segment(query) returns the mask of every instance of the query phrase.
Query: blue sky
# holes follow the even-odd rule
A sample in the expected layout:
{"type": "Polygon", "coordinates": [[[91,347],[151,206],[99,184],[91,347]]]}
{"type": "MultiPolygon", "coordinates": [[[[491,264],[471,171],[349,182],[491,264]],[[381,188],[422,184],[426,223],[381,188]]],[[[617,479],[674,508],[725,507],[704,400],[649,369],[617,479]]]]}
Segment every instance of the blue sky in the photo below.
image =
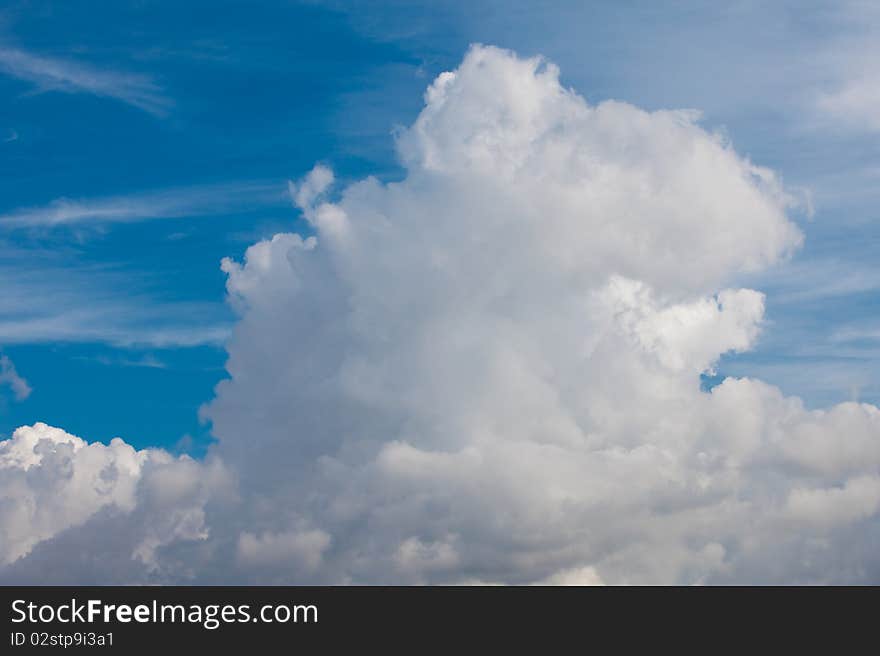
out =
{"type": "Polygon", "coordinates": [[[592,102],[614,97],[649,109],[690,107],[704,112],[703,125],[726,133],[740,153],[779,172],[803,205],[794,214],[807,238],[793,261],[744,282],[767,293],[767,325],[755,351],[723,359],[718,374],[759,376],[816,407],[851,398],[880,402],[880,270],[879,266],[880,112],[859,85],[876,72],[876,13],[864,5],[740,2],[721,10],[706,3],[560,3],[462,2],[321,3],[13,2],[0,9],[0,290],[0,349],[33,391],[20,400],[11,385],[0,386],[0,437],[22,424],[45,421],[97,441],[120,435],[136,447],[156,445],[200,453],[211,437],[197,412],[224,374],[223,339],[235,317],[225,304],[221,257],[240,258],[248,244],[277,232],[307,229],[287,195],[286,182],[324,161],[345,181],[371,174],[387,180],[400,175],[390,133],[418,115],[423,89],[438,73],[455,67],[470,42],[492,43],[528,55],[540,53],[560,64],[564,81],[592,102]]]}

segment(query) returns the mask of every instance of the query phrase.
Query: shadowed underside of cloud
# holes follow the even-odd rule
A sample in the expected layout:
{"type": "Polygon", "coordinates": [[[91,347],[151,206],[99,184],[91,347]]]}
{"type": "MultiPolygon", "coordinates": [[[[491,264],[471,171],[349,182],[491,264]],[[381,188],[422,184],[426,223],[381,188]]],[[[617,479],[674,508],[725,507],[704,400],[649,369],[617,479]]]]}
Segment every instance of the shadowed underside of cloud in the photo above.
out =
{"type": "Polygon", "coordinates": [[[27,582],[177,582],[326,583],[436,582],[531,583],[869,582],[880,578],[880,557],[874,548],[880,531],[880,409],[851,402],[816,412],[756,379],[727,379],[707,394],[699,381],[723,353],[752,347],[764,314],[763,294],[724,286],[736,275],[768,266],[800,245],[801,235],[785,214],[792,201],[774,174],[739,157],[722,138],[700,129],[692,112],[646,112],[616,101],[593,106],[560,85],[554,65],[487,47],[473,47],[457,70],[440,75],[426,92],[424,111],[397,139],[406,179],[389,185],[370,178],[345,188],[331,203],[332,172],[320,166],[291,190],[316,235],[279,234],[248,249],[243,263],[223,261],[230,301],[240,316],[229,344],[228,376],[203,412],[219,442],[206,462],[176,459],[160,451],[136,452],[119,439],[108,446],[87,443],[43,424],[22,428],[0,446],[0,580],[27,582]]]}

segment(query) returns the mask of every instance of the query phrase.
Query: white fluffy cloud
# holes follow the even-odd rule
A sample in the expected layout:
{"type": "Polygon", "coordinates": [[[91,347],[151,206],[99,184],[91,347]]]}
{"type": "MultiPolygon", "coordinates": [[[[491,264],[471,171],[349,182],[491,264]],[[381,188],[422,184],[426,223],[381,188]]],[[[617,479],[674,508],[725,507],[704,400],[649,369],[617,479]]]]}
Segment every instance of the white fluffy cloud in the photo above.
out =
{"type": "MultiPolygon", "coordinates": [[[[370,177],[345,188],[331,201],[333,173],[321,166],[290,190],[316,235],[279,234],[248,249],[243,262],[223,261],[230,300],[241,316],[228,346],[228,376],[203,412],[218,439],[213,465],[169,460],[180,480],[201,481],[222,462],[236,475],[238,494],[207,500],[207,491],[229,485],[199,485],[168,503],[194,512],[135,553],[168,579],[273,582],[781,582],[877,580],[880,570],[876,544],[880,498],[880,410],[853,403],[815,412],[760,381],[730,378],[710,392],[701,391],[701,377],[725,352],[749,349],[759,333],[765,298],[754,290],[727,288],[735,275],[769,265],[800,245],[801,234],[785,215],[792,201],[774,174],[743,159],[720,137],[701,129],[693,112],[645,112],[617,101],[591,105],[560,84],[554,66],[489,47],[473,47],[456,71],[442,74],[428,89],[422,114],[397,140],[406,178],[386,185],[370,177]]],[[[45,544],[9,567],[15,576],[26,577],[31,559],[48,559],[55,527],[22,538],[12,558],[43,538],[45,544]]],[[[119,508],[151,506],[143,473],[135,493],[113,486],[119,508]]],[[[34,513],[54,503],[48,481],[8,495],[43,493],[34,513]]],[[[81,505],[97,508],[90,490],[81,505]]]]}
{"type": "MultiPolygon", "coordinates": [[[[218,493],[227,482],[227,475],[218,463],[199,463],[185,457],[175,458],[161,450],[136,450],[117,437],[109,445],[89,443],[60,429],[38,423],[33,426],[18,428],[9,440],[0,442],[0,560],[0,566],[12,563],[28,553],[39,543],[50,540],[68,529],[81,526],[102,512],[112,518],[126,517],[130,534],[130,548],[124,556],[147,571],[156,566],[156,550],[164,545],[181,540],[204,540],[210,534],[204,519],[204,505],[209,495],[218,493]],[[136,522],[127,521],[134,514],[139,518],[136,522]]],[[[100,559],[100,542],[109,537],[97,531],[93,537],[100,559]]],[[[118,530],[119,521],[111,521],[111,530],[118,530]]]]}

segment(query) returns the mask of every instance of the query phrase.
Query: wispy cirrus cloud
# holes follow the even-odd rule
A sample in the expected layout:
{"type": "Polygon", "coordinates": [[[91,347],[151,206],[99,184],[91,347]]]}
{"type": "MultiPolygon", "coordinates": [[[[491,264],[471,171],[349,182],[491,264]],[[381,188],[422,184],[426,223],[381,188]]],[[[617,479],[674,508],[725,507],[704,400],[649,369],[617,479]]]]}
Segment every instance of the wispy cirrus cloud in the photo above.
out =
{"type": "Polygon", "coordinates": [[[87,360],[91,360],[105,366],[114,366],[131,367],[155,369],[165,369],[169,366],[163,361],[148,353],[139,357],[134,357],[130,358],[124,357],[117,357],[115,358],[101,355],[93,358],[81,358],[87,360]]]}
{"type": "Polygon", "coordinates": [[[843,298],[861,294],[876,293],[880,288],[880,269],[872,263],[835,257],[815,258],[808,261],[798,260],[787,262],[776,268],[770,273],[743,279],[749,283],[759,283],[766,292],[772,296],[774,304],[787,305],[802,305],[806,302],[843,298]]]}
{"type": "Polygon", "coordinates": [[[11,389],[17,401],[24,400],[29,396],[32,390],[28,383],[23,377],[19,375],[12,361],[5,355],[0,355],[0,386],[8,385],[11,389]]]}
{"type": "Polygon", "coordinates": [[[880,71],[873,72],[852,80],[845,80],[841,86],[833,91],[820,94],[817,100],[817,107],[821,113],[847,127],[873,132],[880,132],[880,82],[880,71]]]}
{"type": "Polygon", "coordinates": [[[824,77],[818,85],[819,91],[814,98],[815,125],[824,130],[847,130],[856,132],[875,133],[880,132],[880,69],[877,62],[880,54],[877,45],[880,34],[880,10],[875,3],[853,2],[839,2],[830,15],[839,30],[819,55],[819,68],[824,71],[824,77]]]}
{"type": "Polygon", "coordinates": [[[137,307],[137,303],[121,304],[101,307],[93,312],[82,312],[72,309],[30,317],[0,318],[0,340],[6,343],[25,344],[59,342],[82,343],[102,343],[120,347],[148,347],[161,348],[190,347],[208,345],[221,346],[230,334],[230,326],[212,317],[203,323],[174,319],[168,316],[183,312],[220,314],[222,306],[215,308],[207,304],[157,303],[141,312],[137,307]],[[164,321],[159,325],[154,325],[152,321],[164,321]],[[118,320],[117,315],[127,315],[118,320]]]}
{"type": "Polygon", "coordinates": [[[15,209],[0,215],[0,227],[17,228],[49,227],[93,223],[119,223],[191,216],[202,216],[235,211],[246,211],[258,206],[285,205],[288,201],[287,193],[280,185],[263,182],[248,182],[217,185],[203,185],[104,197],[81,199],[57,198],[44,205],[15,209]]]}
{"type": "Polygon", "coordinates": [[[228,309],[221,303],[166,300],[144,293],[126,294],[118,280],[114,282],[114,276],[89,274],[83,271],[67,270],[62,281],[60,272],[45,276],[34,275],[34,271],[26,271],[18,277],[7,270],[0,269],[0,279],[8,296],[0,304],[0,344],[26,344],[56,342],[103,343],[121,347],[148,346],[158,348],[185,347],[222,344],[229,335],[228,309]]]}
{"type": "Polygon", "coordinates": [[[837,330],[831,337],[832,341],[840,343],[857,342],[863,342],[880,343],[880,324],[872,323],[851,325],[837,330]]]}
{"type": "Polygon", "coordinates": [[[142,347],[167,348],[222,344],[228,336],[231,317],[225,303],[171,298],[156,293],[129,269],[122,267],[86,265],[72,263],[65,253],[48,250],[18,250],[0,248],[3,258],[0,271],[0,344],[71,343],[100,343],[121,347],[142,347]]]}
{"type": "Polygon", "coordinates": [[[174,103],[153,79],[143,74],[100,69],[77,61],[38,55],[14,47],[0,47],[0,72],[29,82],[36,86],[38,91],[57,91],[69,93],[87,93],[117,100],[157,116],[166,116],[174,103]]]}
{"type": "MultiPolygon", "coordinates": [[[[55,249],[29,249],[16,246],[11,242],[0,241],[0,289],[0,344],[46,343],[53,342],[103,343],[125,348],[143,346],[166,348],[221,344],[228,338],[230,318],[227,307],[222,302],[201,302],[163,298],[146,289],[133,289],[132,271],[112,265],[78,265],[70,259],[70,253],[55,249]]],[[[288,208],[290,201],[285,185],[264,181],[182,187],[121,195],[73,200],[60,198],[43,205],[12,210],[0,216],[0,231],[41,230],[65,227],[87,228],[109,224],[251,212],[269,207],[288,208]]]]}

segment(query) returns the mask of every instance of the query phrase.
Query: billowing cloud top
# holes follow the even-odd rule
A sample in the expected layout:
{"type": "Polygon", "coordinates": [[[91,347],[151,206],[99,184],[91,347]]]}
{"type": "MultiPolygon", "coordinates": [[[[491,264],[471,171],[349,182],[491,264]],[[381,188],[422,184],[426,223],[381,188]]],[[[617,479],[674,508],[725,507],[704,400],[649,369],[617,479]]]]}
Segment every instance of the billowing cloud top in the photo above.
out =
{"type": "MultiPolygon", "coordinates": [[[[249,248],[242,263],[224,260],[229,298],[241,316],[229,344],[228,376],[203,412],[219,441],[206,464],[129,450],[121,443],[66,448],[57,438],[32,449],[34,428],[23,428],[0,448],[0,483],[7,509],[25,498],[33,515],[48,517],[2,548],[7,580],[37,580],[52,559],[99,527],[125,539],[88,545],[89,558],[104,552],[113,574],[93,572],[96,579],[301,583],[458,582],[642,583],[877,581],[880,564],[875,548],[880,504],[880,409],[854,402],[815,412],[758,380],[730,379],[706,393],[699,379],[725,352],[749,349],[757,337],[765,306],[762,293],[726,287],[737,273],[767,266],[800,245],[801,234],[785,214],[793,202],[773,173],[741,158],[725,140],[700,128],[694,111],[646,112],[616,101],[593,106],[560,84],[554,65],[481,45],[470,50],[458,70],[440,75],[428,89],[419,119],[397,137],[405,179],[387,185],[369,177],[333,195],[333,172],[320,166],[290,190],[317,235],[278,234],[249,248]],[[62,470],[75,472],[64,499],[78,511],[54,517],[62,470]],[[110,485],[100,472],[116,461],[117,476],[110,485]]],[[[22,527],[9,510],[0,521],[22,527]]]]}

